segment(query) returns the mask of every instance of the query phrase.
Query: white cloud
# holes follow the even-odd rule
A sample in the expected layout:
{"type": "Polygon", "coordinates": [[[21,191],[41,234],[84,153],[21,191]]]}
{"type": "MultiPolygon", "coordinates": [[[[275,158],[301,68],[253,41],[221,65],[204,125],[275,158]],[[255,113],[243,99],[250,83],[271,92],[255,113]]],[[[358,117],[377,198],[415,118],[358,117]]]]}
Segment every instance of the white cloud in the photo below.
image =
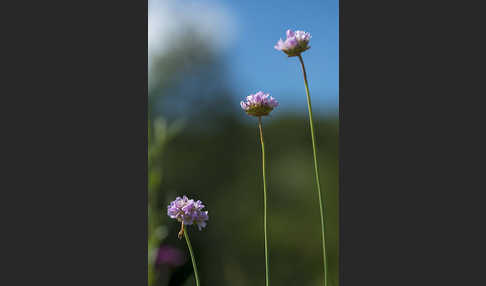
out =
{"type": "Polygon", "coordinates": [[[149,0],[148,25],[148,42],[149,62],[152,55],[166,52],[172,47],[171,43],[178,40],[180,28],[189,25],[196,28],[196,32],[200,33],[203,39],[207,39],[209,45],[215,49],[224,50],[231,44],[236,34],[236,26],[232,12],[225,7],[213,1],[205,1],[149,0]]]}

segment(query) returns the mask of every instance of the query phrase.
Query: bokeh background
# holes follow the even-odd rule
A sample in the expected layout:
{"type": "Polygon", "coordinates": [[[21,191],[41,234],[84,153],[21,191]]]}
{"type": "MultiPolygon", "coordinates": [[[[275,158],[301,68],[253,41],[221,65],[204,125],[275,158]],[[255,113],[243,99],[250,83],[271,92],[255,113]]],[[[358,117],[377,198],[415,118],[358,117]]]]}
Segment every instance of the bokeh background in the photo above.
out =
{"type": "Polygon", "coordinates": [[[258,136],[257,119],[247,116],[238,104],[246,95],[261,90],[268,92],[279,100],[280,106],[263,120],[267,159],[270,277],[272,285],[321,286],[323,281],[319,210],[313,170],[312,151],[304,84],[298,59],[287,57],[273,48],[279,37],[285,38],[285,29],[300,29],[312,33],[311,49],[304,53],[315,117],[322,188],[325,194],[328,259],[331,286],[338,286],[338,219],[338,79],[338,0],[304,1],[217,1],[149,0],[148,34],[149,108],[149,285],[194,286],[191,264],[185,241],[176,239],[180,225],[166,216],[166,206],[177,196],[185,194],[205,202],[210,218],[208,227],[200,232],[195,229],[189,229],[199,268],[202,285],[263,285],[265,272],[263,233],[263,196],[261,172],[261,148],[258,136]]]}

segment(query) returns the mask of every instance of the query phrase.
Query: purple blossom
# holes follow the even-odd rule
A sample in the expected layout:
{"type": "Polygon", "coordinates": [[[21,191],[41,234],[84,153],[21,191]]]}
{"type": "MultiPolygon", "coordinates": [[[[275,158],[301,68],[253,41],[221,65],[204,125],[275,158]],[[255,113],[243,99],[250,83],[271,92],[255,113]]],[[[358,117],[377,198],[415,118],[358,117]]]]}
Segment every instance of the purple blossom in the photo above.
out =
{"type": "Polygon", "coordinates": [[[264,116],[269,114],[273,109],[279,105],[278,101],[273,97],[268,94],[264,94],[261,90],[255,94],[251,94],[247,96],[245,101],[240,102],[241,107],[248,115],[255,116],[264,116]]]}
{"type": "Polygon", "coordinates": [[[165,245],[160,247],[157,253],[156,264],[159,265],[166,265],[170,266],[175,267],[182,265],[185,261],[183,252],[176,248],[169,246],[165,245]]]}
{"type": "Polygon", "coordinates": [[[206,227],[208,218],[208,211],[201,210],[205,207],[200,200],[196,201],[192,199],[188,199],[187,195],[182,197],[178,197],[173,201],[169,204],[167,213],[170,218],[175,219],[179,221],[184,223],[184,225],[191,225],[196,224],[199,230],[206,227]]]}
{"type": "Polygon", "coordinates": [[[310,33],[302,31],[293,31],[289,29],[286,32],[287,39],[284,42],[281,38],[275,46],[275,49],[285,52],[289,57],[298,56],[302,52],[310,48],[308,45],[311,37],[310,33]]]}

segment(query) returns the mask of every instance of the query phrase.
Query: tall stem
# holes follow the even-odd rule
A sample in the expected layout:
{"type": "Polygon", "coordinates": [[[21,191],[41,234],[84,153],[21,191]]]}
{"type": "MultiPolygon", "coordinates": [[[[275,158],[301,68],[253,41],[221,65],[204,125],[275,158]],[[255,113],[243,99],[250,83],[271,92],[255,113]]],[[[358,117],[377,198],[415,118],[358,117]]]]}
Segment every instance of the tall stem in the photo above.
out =
{"type": "Polygon", "coordinates": [[[262,125],[261,117],[258,117],[259,123],[260,138],[262,150],[262,169],[263,179],[264,201],[264,238],[265,254],[266,276],[266,286],[269,286],[269,273],[268,252],[267,231],[267,191],[266,186],[265,165],[265,153],[263,136],[262,125]]]}
{"type": "Polygon", "coordinates": [[[324,214],[320,184],[316,148],[314,128],[312,112],[311,100],[309,91],[306,72],[303,60],[301,55],[299,54],[299,58],[302,68],[305,85],[307,98],[309,117],[313,151],[314,163],[315,175],[319,201],[320,212],[321,226],[321,235],[323,256],[324,272],[324,285],[327,286],[328,279],[327,270],[327,261],[326,250],[325,235],[324,214]]]}
{"type": "Polygon", "coordinates": [[[196,284],[196,286],[200,286],[200,284],[197,267],[194,254],[193,251],[189,238],[187,231],[187,229],[184,229],[183,231],[185,239],[187,243],[189,250],[193,266],[194,273],[196,284]]]}

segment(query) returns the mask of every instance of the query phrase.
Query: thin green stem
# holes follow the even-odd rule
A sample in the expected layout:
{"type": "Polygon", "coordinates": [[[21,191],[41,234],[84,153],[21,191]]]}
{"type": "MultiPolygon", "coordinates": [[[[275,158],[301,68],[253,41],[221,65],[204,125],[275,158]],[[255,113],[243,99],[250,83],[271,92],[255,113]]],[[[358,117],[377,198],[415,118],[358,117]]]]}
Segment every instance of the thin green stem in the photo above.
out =
{"type": "Polygon", "coordinates": [[[299,58],[302,68],[305,85],[307,98],[309,117],[313,151],[314,163],[316,182],[318,194],[319,202],[321,223],[322,247],[323,254],[324,274],[324,285],[327,286],[328,281],[327,266],[326,246],[325,239],[325,235],[324,214],[321,191],[320,184],[316,148],[314,128],[312,112],[311,100],[308,85],[306,72],[303,60],[301,55],[299,54],[299,58]]]}
{"type": "Polygon", "coordinates": [[[269,273],[268,252],[267,229],[267,191],[266,186],[265,163],[265,154],[262,125],[261,117],[258,117],[259,122],[258,127],[259,125],[260,138],[262,150],[262,169],[263,179],[264,201],[264,243],[265,255],[266,275],[266,286],[269,286],[269,273]]]}
{"type": "Polygon", "coordinates": [[[189,238],[188,234],[187,233],[187,229],[185,229],[185,226],[183,226],[184,230],[183,229],[184,236],[188,246],[192,262],[193,266],[194,273],[196,284],[198,286],[200,286],[200,284],[197,267],[194,254],[193,251],[189,238]]]}

